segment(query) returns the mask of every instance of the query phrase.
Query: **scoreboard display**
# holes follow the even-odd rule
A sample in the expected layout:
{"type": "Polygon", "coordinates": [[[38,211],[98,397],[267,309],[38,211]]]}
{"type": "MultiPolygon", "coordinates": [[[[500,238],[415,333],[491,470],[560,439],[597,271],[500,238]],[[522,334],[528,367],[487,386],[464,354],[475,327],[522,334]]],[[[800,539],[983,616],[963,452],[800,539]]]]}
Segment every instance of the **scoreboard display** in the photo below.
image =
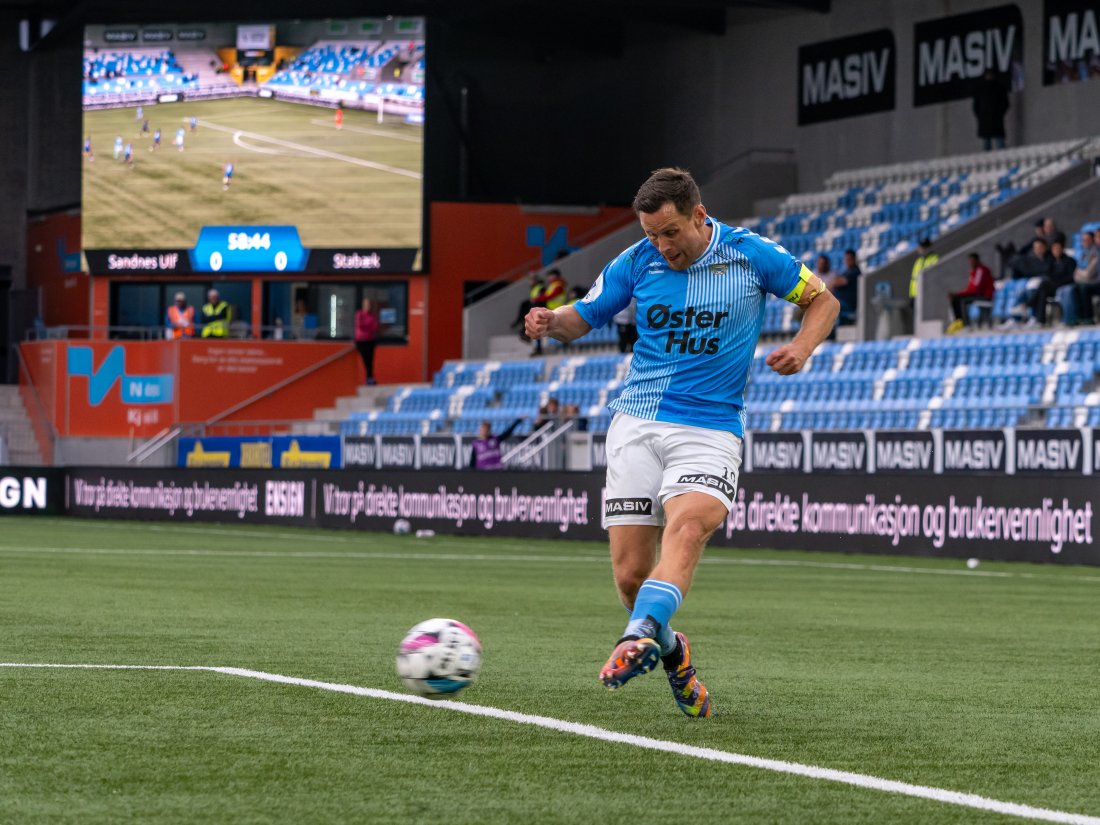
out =
{"type": "Polygon", "coordinates": [[[416,16],[334,20],[86,27],[83,69],[82,249],[91,274],[157,273],[396,273],[420,271],[423,245],[424,21],[416,16]]]}

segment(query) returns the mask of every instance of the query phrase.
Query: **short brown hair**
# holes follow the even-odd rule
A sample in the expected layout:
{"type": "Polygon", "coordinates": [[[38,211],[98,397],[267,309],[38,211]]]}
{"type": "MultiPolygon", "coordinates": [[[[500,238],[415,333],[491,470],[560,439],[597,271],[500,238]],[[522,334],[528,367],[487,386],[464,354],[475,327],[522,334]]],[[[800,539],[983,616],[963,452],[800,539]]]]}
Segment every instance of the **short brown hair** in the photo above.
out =
{"type": "Polygon", "coordinates": [[[677,167],[665,167],[654,171],[639,189],[631,205],[635,212],[651,214],[656,212],[666,203],[672,203],[679,214],[690,215],[695,206],[701,203],[700,191],[689,171],[677,167]]]}

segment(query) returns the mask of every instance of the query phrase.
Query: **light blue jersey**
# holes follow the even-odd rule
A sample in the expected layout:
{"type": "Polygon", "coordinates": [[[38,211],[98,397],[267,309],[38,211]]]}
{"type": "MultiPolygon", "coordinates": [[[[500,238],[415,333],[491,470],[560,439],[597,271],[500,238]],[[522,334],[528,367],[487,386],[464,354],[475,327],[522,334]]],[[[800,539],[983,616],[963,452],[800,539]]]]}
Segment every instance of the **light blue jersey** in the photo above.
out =
{"type": "Polygon", "coordinates": [[[637,326],[639,335],[623,394],[609,405],[610,409],[645,419],[729,431],[743,437],[745,426],[744,394],[764,315],[765,302],[768,292],[796,303],[811,272],[781,246],[748,230],[731,227],[708,218],[714,232],[704,253],[685,271],[672,270],[648,238],[633,245],[607,265],[587,295],[573,306],[592,328],[602,327],[634,297],[637,301],[637,326]]]}

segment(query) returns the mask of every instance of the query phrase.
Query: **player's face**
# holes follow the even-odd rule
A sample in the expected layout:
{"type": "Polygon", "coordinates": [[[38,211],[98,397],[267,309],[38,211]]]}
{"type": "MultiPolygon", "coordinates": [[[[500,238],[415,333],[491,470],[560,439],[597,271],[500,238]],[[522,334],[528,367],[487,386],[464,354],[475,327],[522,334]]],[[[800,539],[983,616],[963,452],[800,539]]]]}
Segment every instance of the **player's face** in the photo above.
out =
{"type": "Polygon", "coordinates": [[[681,214],[671,202],[666,202],[654,213],[639,212],[639,219],[648,239],[659,251],[671,270],[681,271],[686,269],[702,255],[710,241],[711,229],[706,224],[706,210],[701,204],[696,205],[688,216],[681,214]]]}

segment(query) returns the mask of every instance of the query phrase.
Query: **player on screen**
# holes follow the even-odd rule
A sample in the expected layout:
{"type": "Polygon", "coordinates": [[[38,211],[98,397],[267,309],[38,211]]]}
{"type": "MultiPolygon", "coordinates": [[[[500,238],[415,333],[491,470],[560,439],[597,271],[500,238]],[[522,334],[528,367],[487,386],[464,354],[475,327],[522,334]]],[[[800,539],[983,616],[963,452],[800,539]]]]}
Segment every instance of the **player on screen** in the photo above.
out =
{"type": "Polygon", "coordinates": [[[141,126],[140,133],[141,135],[145,135],[149,134],[150,130],[149,123],[148,119],[144,119],[141,126]]]}
{"type": "Polygon", "coordinates": [[[123,140],[121,136],[116,136],[113,147],[113,156],[116,161],[120,159],[122,155],[124,146],[123,140]]]}
{"type": "Polygon", "coordinates": [[[160,128],[158,128],[154,131],[153,136],[152,143],[150,147],[150,151],[155,151],[160,145],[162,136],[162,132],[160,128]]]}
{"type": "Polygon", "coordinates": [[[680,168],[657,169],[640,188],[632,205],[647,236],[610,261],[582,301],[555,309],[535,307],[526,316],[526,334],[533,339],[549,336],[567,343],[606,323],[636,298],[639,336],[622,395],[609,405],[615,414],[606,439],[607,468],[605,514],[616,586],[631,618],[598,677],[607,688],[616,688],[662,663],[680,711],[695,717],[711,715],[710,695],[696,674],[687,637],[671,628],[671,619],[688,591],[708,537],[725,521],[735,500],[745,421],[744,393],[769,293],[805,308],[801,326],[795,339],[772,350],[765,362],[779,374],[796,374],[832,329],[840,306],[818,278],[779,245],[746,229],[727,226],[708,216],[692,176],[680,168]]]}
{"type": "Polygon", "coordinates": [[[127,165],[132,167],[134,162],[133,153],[133,148],[131,142],[126,142],[124,149],[124,161],[127,165]]]}
{"type": "Polygon", "coordinates": [[[189,118],[189,127],[191,132],[193,133],[197,131],[197,119],[194,115],[189,118]]]}
{"type": "Polygon", "coordinates": [[[185,130],[182,126],[178,128],[174,142],[180,152],[184,151],[184,146],[185,130]]]}
{"type": "Polygon", "coordinates": [[[342,106],[338,105],[336,109],[334,114],[335,128],[340,129],[342,128],[343,117],[344,115],[343,111],[342,106]]]}
{"type": "Polygon", "coordinates": [[[85,137],[83,148],[83,157],[89,162],[94,162],[94,154],[92,148],[91,136],[89,135],[85,137]]]}
{"type": "Polygon", "coordinates": [[[234,170],[234,163],[231,161],[224,166],[223,181],[223,191],[227,191],[231,182],[234,170]]]}
{"type": "Polygon", "coordinates": [[[139,122],[143,120],[144,114],[143,106],[139,105],[136,109],[135,116],[135,120],[139,122]]]}

